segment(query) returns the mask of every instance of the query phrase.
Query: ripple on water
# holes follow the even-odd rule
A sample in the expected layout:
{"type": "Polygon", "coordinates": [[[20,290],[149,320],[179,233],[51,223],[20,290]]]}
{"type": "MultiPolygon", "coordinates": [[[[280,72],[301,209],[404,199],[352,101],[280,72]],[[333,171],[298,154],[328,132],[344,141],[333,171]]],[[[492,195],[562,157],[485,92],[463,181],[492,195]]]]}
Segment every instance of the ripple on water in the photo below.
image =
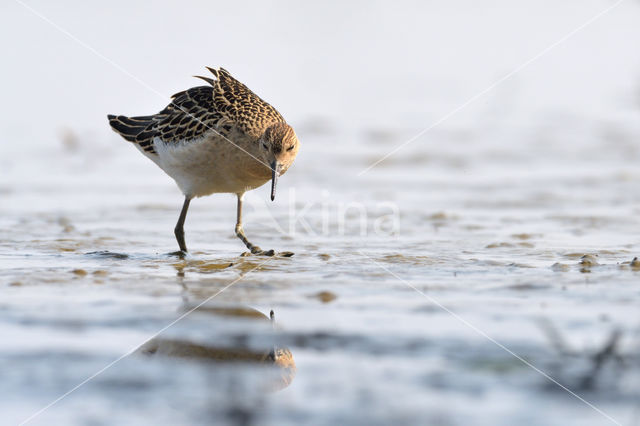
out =
{"type": "Polygon", "coordinates": [[[97,258],[105,258],[110,259],[125,260],[130,258],[130,255],[123,253],[114,252],[108,251],[94,251],[96,252],[91,252],[84,254],[87,256],[97,258]]]}
{"type": "Polygon", "coordinates": [[[432,265],[442,262],[437,259],[432,257],[420,255],[409,255],[398,253],[381,256],[378,260],[386,263],[399,264],[422,265],[432,265]]]}

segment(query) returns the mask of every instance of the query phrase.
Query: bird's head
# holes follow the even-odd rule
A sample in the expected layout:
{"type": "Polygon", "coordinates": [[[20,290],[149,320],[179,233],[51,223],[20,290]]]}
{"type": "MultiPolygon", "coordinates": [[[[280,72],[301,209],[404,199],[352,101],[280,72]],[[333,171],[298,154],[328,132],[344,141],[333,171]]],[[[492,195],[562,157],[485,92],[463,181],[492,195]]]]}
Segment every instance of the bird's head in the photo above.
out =
{"type": "Polygon", "coordinates": [[[265,161],[270,167],[272,176],[271,197],[274,201],[277,179],[280,175],[284,174],[293,162],[297,154],[300,143],[292,127],[285,123],[277,123],[268,127],[258,141],[260,145],[260,150],[265,161]]]}

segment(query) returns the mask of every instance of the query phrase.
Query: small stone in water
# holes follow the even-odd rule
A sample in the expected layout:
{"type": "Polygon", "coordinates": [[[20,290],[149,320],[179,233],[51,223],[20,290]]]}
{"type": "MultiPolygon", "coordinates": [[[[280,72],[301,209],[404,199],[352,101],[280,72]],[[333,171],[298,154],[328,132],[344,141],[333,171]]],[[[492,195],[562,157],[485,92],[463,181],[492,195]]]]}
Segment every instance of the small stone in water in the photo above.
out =
{"type": "Polygon", "coordinates": [[[334,293],[327,291],[321,291],[312,296],[318,299],[323,303],[328,303],[336,299],[337,297],[334,293]]]}
{"type": "Polygon", "coordinates": [[[597,262],[596,256],[590,254],[586,254],[581,257],[580,264],[586,266],[592,266],[599,265],[598,260],[597,262]]]}

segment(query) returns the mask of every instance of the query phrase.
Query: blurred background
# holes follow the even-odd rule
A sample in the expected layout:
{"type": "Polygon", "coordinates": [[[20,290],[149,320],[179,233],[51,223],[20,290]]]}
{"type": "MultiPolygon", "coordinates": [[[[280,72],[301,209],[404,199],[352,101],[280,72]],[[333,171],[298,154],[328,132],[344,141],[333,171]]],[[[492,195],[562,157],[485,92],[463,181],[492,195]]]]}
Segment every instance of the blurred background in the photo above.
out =
{"type": "Polygon", "coordinates": [[[640,4],[635,0],[438,2],[235,2],[196,1],[155,3],[8,1],[0,5],[0,44],[3,54],[0,132],[0,366],[3,422],[38,424],[480,424],[640,424],[639,316],[640,242],[640,57],[635,48],[640,35],[640,4]],[[303,145],[292,169],[282,178],[276,203],[268,202],[268,187],[248,193],[245,231],[264,248],[295,251],[292,259],[239,257],[244,248],[234,235],[235,199],[222,194],[193,201],[185,229],[192,256],[182,261],[165,254],[177,248],[172,232],[183,198],[170,178],[109,129],[106,114],[143,115],[162,110],[173,93],[201,84],[192,75],[208,75],[205,66],[223,67],[277,108],[295,129],[303,145]],[[114,361],[113,365],[46,410],[40,410],[114,361]]]}

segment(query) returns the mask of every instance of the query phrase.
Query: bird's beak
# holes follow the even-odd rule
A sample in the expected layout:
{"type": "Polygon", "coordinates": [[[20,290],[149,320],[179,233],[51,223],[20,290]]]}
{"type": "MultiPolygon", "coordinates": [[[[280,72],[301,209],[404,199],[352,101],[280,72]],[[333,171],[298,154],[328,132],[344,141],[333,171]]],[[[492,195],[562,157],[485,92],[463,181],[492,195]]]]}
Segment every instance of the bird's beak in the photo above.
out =
{"type": "Polygon", "coordinates": [[[278,160],[274,160],[271,164],[272,177],[271,194],[271,200],[274,201],[275,197],[276,187],[277,183],[277,179],[279,175],[280,165],[277,161],[278,160]]]}

